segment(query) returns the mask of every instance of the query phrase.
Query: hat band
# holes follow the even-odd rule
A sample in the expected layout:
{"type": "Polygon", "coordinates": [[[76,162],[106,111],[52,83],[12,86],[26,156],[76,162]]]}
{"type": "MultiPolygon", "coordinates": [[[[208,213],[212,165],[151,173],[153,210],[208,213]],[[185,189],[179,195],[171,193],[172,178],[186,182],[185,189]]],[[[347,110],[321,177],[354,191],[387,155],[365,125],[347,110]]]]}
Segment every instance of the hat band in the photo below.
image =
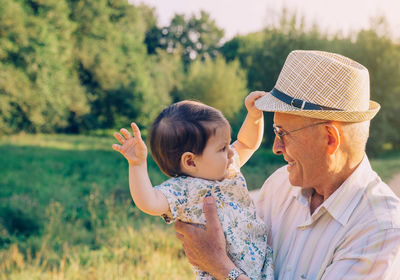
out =
{"type": "Polygon", "coordinates": [[[274,96],[274,97],[287,104],[300,109],[303,110],[328,110],[343,111],[340,109],[338,109],[324,106],[305,101],[306,100],[298,99],[294,98],[282,92],[275,88],[273,88],[269,93],[274,96]]]}

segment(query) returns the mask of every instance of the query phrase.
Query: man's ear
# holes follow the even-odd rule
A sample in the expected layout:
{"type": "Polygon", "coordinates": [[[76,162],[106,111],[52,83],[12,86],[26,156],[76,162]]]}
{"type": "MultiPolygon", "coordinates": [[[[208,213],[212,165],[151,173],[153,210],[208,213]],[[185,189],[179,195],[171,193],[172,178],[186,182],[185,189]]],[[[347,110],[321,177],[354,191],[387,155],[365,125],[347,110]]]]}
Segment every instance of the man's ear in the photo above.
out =
{"type": "Polygon", "coordinates": [[[181,157],[180,163],[182,171],[187,174],[191,174],[191,171],[195,170],[196,166],[195,159],[195,155],[191,152],[185,152],[181,157]]]}
{"type": "Polygon", "coordinates": [[[327,131],[327,141],[328,139],[327,145],[327,149],[329,154],[332,155],[336,152],[339,147],[341,142],[340,137],[341,139],[339,130],[336,124],[329,124],[325,126],[325,127],[327,131]]]}

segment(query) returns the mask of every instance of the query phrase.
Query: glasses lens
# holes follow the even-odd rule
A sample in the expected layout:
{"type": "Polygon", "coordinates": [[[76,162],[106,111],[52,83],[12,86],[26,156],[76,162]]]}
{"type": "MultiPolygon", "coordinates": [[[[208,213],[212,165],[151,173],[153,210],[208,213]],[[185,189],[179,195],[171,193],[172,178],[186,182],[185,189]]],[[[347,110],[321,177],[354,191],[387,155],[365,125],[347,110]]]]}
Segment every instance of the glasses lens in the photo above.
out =
{"type": "Polygon", "coordinates": [[[275,134],[278,139],[283,143],[283,141],[282,136],[283,136],[281,131],[279,127],[276,127],[274,124],[273,129],[275,134]]]}

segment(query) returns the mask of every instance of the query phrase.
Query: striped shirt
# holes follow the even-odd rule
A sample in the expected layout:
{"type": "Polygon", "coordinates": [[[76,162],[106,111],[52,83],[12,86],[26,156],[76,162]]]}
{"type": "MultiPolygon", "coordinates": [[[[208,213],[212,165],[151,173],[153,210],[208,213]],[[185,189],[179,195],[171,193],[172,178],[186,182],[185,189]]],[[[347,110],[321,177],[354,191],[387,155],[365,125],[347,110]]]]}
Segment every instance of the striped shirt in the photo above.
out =
{"type": "Polygon", "coordinates": [[[269,229],[268,240],[274,252],[274,268],[275,278],[280,280],[305,279],[400,279],[400,200],[372,169],[366,155],[363,160],[354,172],[341,186],[310,215],[309,202],[312,190],[291,186],[288,177],[288,173],[285,166],[279,169],[265,181],[256,202],[258,214],[266,223],[269,229]]]}

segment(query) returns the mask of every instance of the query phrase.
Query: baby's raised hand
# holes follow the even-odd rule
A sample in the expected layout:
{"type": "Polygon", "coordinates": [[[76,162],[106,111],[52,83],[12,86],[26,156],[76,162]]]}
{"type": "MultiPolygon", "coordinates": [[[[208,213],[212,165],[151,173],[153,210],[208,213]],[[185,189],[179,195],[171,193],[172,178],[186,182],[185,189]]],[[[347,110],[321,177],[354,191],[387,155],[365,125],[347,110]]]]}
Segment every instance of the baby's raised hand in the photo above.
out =
{"type": "Polygon", "coordinates": [[[123,128],[120,130],[121,134],[117,132],[114,133],[114,137],[123,145],[113,144],[112,147],[113,149],[121,153],[128,161],[130,165],[140,165],[146,163],[147,153],[147,148],[143,140],[142,140],[140,131],[138,127],[135,123],[131,123],[133,133],[133,137],[127,129],[123,128]]]}
{"type": "Polygon", "coordinates": [[[255,107],[255,100],[256,100],[266,94],[266,92],[262,91],[253,91],[255,92],[251,92],[245,99],[245,105],[248,111],[248,114],[251,116],[255,118],[261,118],[263,115],[262,111],[261,111],[255,107]]]}

